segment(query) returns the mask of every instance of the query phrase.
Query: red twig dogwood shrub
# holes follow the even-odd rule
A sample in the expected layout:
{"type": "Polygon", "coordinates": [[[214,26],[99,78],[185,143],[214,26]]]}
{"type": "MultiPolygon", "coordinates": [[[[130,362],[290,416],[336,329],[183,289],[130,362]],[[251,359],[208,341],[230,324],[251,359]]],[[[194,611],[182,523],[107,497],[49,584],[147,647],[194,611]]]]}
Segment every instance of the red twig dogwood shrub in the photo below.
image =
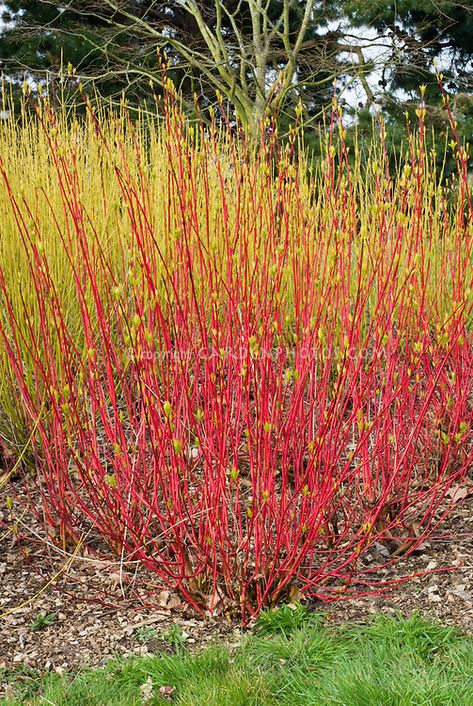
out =
{"type": "Polygon", "coordinates": [[[2,163],[3,180],[31,285],[26,296],[14,298],[5,262],[0,277],[3,309],[1,331],[6,359],[31,430],[36,457],[35,484],[29,473],[23,479],[29,493],[40,490],[41,507],[33,508],[54,539],[68,547],[83,543],[100,556],[119,555],[124,569],[138,564],[155,574],[157,585],[173,588],[196,609],[237,611],[244,620],[262,608],[295,594],[329,599],[383,589],[388,564],[417,547],[448,511],[448,491],[465,477],[472,461],[471,215],[461,202],[452,207],[423,148],[422,131],[413,140],[403,168],[391,178],[381,140],[365,166],[349,160],[342,129],[337,137],[337,107],[322,159],[312,175],[297,142],[297,130],[286,148],[265,134],[257,151],[228,130],[188,128],[171,97],[166,104],[163,129],[90,115],[84,128],[87,152],[71,128],[58,126],[46,110],[39,115],[47,139],[50,182],[19,194],[6,164],[2,163]],[[366,560],[367,552],[379,542],[390,549],[383,566],[366,560]]]}

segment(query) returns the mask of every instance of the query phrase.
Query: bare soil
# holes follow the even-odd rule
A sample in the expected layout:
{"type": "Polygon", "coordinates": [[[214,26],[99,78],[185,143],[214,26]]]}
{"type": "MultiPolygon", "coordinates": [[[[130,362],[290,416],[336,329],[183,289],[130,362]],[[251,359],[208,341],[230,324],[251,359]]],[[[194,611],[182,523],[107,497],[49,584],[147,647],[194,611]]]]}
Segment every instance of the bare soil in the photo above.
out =
{"type": "MultiPolygon", "coordinates": [[[[179,635],[191,649],[199,649],[217,639],[235,644],[239,642],[242,632],[239,624],[224,617],[198,617],[182,605],[178,597],[165,590],[150,597],[149,606],[126,597],[127,591],[122,591],[122,577],[117,567],[88,556],[77,556],[69,565],[52,555],[52,549],[40,541],[17,539],[0,528],[0,669],[25,666],[43,671],[51,670],[62,671],[103,664],[114,655],[140,655],[172,650],[175,636],[179,635]],[[59,572],[51,585],[51,568],[54,564],[59,572]],[[51,616],[51,624],[42,624],[41,616],[51,616]]],[[[338,601],[330,604],[312,601],[311,608],[325,612],[327,620],[336,623],[349,621],[362,622],[372,613],[400,611],[404,616],[418,610],[425,617],[457,625],[465,632],[473,635],[473,498],[470,494],[455,506],[439,531],[418,550],[384,571],[387,582],[414,573],[423,574],[398,585],[386,595],[338,601]]],[[[5,521],[6,490],[0,493],[0,518],[5,521]]]]}

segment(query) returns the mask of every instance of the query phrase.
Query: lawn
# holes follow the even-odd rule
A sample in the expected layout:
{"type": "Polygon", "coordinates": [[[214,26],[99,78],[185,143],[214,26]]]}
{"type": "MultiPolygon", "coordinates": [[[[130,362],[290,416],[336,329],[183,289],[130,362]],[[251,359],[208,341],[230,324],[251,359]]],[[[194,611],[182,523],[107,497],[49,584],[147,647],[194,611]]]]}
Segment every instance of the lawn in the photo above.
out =
{"type": "Polygon", "coordinates": [[[0,701],[3,706],[14,706],[18,704],[68,706],[132,706],[174,703],[183,706],[348,706],[470,706],[473,702],[473,642],[454,628],[431,623],[414,614],[409,618],[378,616],[366,625],[334,627],[326,624],[322,615],[307,612],[304,608],[283,606],[280,610],[263,612],[255,624],[251,634],[244,637],[240,645],[231,649],[218,644],[194,655],[178,645],[173,655],[153,655],[145,658],[113,659],[104,667],[60,676],[54,673],[43,675],[25,670],[0,673],[0,681],[11,683],[11,697],[0,701]]]}

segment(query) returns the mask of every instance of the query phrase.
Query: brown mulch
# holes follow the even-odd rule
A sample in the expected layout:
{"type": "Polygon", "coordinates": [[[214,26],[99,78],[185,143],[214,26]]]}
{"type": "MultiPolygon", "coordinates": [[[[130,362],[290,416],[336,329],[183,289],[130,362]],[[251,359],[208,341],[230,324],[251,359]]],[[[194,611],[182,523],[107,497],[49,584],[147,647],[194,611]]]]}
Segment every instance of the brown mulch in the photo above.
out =
{"type": "MultiPolygon", "coordinates": [[[[114,655],[139,655],[172,650],[173,632],[178,627],[186,645],[192,649],[199,649],[217,638],[237,644],[241,634],[240,625],[223,617],[196,617],[168,592],[163,591],[153,598],[153,606],[148,608],[121,595],[121,577],[118,569],[89,557],[76,557],[72,563],[56,580],[57,588],[50,587],[51,549],[38,542],[15,541],[11,534],[1,540],[4,533],[0,527],[0,669],[23,665],[43,671],[52,670],[61,671],[102,664],[114,655]],[[37,617],[54,614],[51,624],[32,629],[37,617]],[[25,546],[30,553],[25,558],[25,546]]],[[[380,611],[390,613],[398,611],[406,615],[416,610],[426,617],[457,625],[467,633],[473,633],[473,499],[471,495],[455,506],[437,534],[422,545],[421,550],[404,558],[385,571],[384,579],[391,580],[417,572],[428,572],[397,586],[385,596],[371,596],[328,604],[314,602],[310,607],[324,611],[331,622],[362,621],[369,615],[380,611]]],[[[5,494],[0,493],[0,508],[5,508],[5,494]]]]}
{"type": "Polygon", "coordinates": [[[417,611],[426,618],[452,625],[457,625],[465,634],[473,634],[473,498],[469,497],[454,507],[442,525],[441,530],[422,545],[420,550],[411,554],[384,571],[386,580],[396,579],[402,576],[411,576],[416,573],[421,574],[397,585],[384,596],[371,596],[335,603],[326,607],[327,618],[336,622],[360,622],[376,612],[394,613],[401,612],[405,617],[417,611]]]}

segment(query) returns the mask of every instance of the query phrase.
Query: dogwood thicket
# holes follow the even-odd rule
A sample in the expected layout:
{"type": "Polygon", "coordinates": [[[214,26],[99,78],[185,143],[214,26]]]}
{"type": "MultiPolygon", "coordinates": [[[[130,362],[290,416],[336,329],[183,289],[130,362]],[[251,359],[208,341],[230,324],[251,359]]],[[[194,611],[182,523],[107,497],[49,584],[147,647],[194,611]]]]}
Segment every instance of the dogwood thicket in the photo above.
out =
{"type": "Polygon", "coordinates": [[[29,461],[10,479],[4,524],[20,535],[28,535],[27,509],[43,526],[50,541],[67,552],[84,551],[120,562],[123,576],[133,576],[132,590],[149,600],[149,575],[154,574],[154,591],[169,587],[199,611],[239,613],[244,621],[260,609],[295,595],[330,600],[385,589],[388,565],[415,549],[442,521],[471,465],[473,401],[472,300],[472,211],[466,176],[467,153],[457,141],[448,146],[458,161],[458,178],[446,184],[424,146],[423,105],[402,162],[392,174],[382,125],[366,160],[346,148],[341,114],[335,100],[321,158],[315,165],[304,152],[298,124],[285,144],[264,127],[257,148],[226,123],[211,128],[187,124],[171,92],[161,106],[160,121],[89,109],[87,119],[64,119],[42,104],[33,116],[0,125],[0,213],[3,235],[0,247],[1,334],[0,371],[1,434],[5,464],[12,463],[29,438],[29,461]],[[389,551],[369,553],[381,544],[389,551]]]}

